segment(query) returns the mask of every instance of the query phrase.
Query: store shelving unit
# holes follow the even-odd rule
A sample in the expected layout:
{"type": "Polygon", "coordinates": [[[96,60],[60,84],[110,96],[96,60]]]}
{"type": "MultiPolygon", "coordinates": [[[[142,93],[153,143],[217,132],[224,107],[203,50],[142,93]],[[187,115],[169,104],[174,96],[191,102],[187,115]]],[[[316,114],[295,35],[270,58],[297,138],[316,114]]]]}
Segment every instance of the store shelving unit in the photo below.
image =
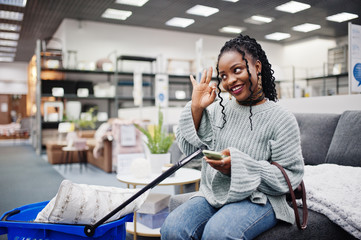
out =
{"type": "MultiPolygon", "coordinates": [[[[42,147],[42,128],[48,128],[57,129],[58,123],[60,122],[44,122],[41,112],[42,103],[45,99],[50,97],[54,100],[65,102],[68,100],[76,100],[84,102],[84,103],[94,101],[106,101],[108,116],[113,117],[117,117],[117,110],[122,107],[126,102],[130,107],[134,107],[133,102],[132,90],[133,86],[133,72],[118,71],[118,61],[144,61],[153,64],[157,59],[152,58],[129,56],[120,56],[117,58],[116,71],[86,70],[55,68],[48,68],[42,67],[42,59],[43,57],[41,40],[38,39],[35,52],[36,60],[36,73],[35,85],[32,89],[33,93],[33,103],[35,104],[36,108],[34,123],[32,127],[33,145],[37,153],[41,155],[42,147]],[[74,81],[79,80],[77,76],[99,76],[100,82],[107,82],[114,86],[116,91],[114,97],[98,97],[90,94],[86,97],[80,97],[75,94],[70,94],[66,93],[60,97],[55,97],[49,93],[42,93],[42,72],[48,72],[61,75],[63,79],[74,81]]],[[[186,99],[177,99],[174,95],[174,91],[170,97],[169,102],[185,102],[190,100],[191,96],[191,83],[188,76],[169,75],[169,80],[170,92],[175,87],[184,89],[186,93],[186,99]]],[[[155,73],[143,73],[143,87],[147,94],[143,96],[143,101],[150,105],[155,105],[154,89],[155,73]]]]}

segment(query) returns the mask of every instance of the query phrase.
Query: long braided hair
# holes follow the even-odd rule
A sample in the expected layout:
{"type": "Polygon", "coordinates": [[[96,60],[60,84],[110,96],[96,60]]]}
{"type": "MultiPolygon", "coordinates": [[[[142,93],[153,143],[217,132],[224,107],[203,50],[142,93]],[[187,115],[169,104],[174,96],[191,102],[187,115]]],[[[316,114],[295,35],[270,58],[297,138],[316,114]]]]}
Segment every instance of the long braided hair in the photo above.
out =
{"type": "Polygon", "coordinates": [[[223,123],[222,129],[227,122],[224,110],[223,99],[220,93],[221,93],[220,85],[222,80],[219,75],[219,70],[218,66],[220,58],[225,52],[233,51],[237,51],[241,54],[244,61],[245,61],[250,84],[249,89],[251,93],[248,99],[251,99],[250,106],[250,115],[249,117],[252,131],[252,105],[255,103],[252,103],[252,98],[253,94],[251,76],[249,69],[248,61],[245,57],[246,53],[253,57],[253,61],[259,60],[262,65],[261,75],[262,79],[262,84],[263,90],[265,97],[272,101],[277,101],[277,94],[276,90],[275,83],[274,71],[273,71],[265,53],[261,46],[255,39],[245,35],[240,34],[239,36],[226,42],[224,46],[221,48],[220,53],[218,57],[216,69],[217,71],[217,78],[218,82],[217,86],[218,90],[218,96],[220,99],[220,106],[222,107],[223,123]]]}

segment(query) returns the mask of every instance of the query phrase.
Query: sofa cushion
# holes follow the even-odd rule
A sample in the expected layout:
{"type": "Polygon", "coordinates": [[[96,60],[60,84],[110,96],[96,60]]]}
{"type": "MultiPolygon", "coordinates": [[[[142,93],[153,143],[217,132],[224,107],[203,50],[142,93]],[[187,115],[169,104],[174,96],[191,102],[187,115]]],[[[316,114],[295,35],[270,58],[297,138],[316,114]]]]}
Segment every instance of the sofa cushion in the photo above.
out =
{"type": "Polygon", "coordinates": [[[356,166],[361,167],[361,150],[360,146],[361,136],[361,111],[345,111],[341,116],[339,120],[329,149],[327,154],[326,161],[327,163],[331,163],[350,166],[356,166]]]}
{"type": "Polygon", "coordinates": [[[304,159],[305,164],[314,165],[324,163],[327,155],[328,150],[332,140],[333,135],[339,119],[341,115],[337,114],[317,113],[318,114],[308,113],[294,113],[296,118],[300,129],[302,151],[304,159]]]}

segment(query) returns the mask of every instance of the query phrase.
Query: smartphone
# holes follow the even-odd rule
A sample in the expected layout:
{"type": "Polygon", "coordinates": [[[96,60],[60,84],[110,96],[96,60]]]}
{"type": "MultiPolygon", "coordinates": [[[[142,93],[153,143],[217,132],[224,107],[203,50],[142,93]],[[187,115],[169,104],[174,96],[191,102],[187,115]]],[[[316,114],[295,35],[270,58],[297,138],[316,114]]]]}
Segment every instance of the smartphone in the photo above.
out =
{"type": "Polygon", "coordinates": [[[223,155],[219,152],[208,150],[203,150],[202,153],[208,158],[214,160],[220,160],[224,158],[225,156],[223,155]]]}

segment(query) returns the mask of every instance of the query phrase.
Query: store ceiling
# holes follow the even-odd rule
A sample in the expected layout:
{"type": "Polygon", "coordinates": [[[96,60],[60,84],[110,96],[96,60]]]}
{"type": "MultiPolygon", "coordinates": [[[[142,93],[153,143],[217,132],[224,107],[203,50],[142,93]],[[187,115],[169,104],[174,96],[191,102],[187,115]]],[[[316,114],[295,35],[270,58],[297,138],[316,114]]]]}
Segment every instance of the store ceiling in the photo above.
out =
{"type": "MultiPolygon", "coordinates": [[[[64,18],[95,21],[100,22],[124,25],[138,26],[151,28],[228,37],[231,39],[234,35],[218,32],[220,28],[229,25],[244,27],[247,29],[243,33],[262,41],[267,41],[264,36],[274,32],[283,32],[292,34],[290,38],[281,41],[278,43],[288,43],[303,39],[315,37],[325,37],[336,38],[346,36],[348,32],[348,22],[337,23],[325,20],[327,16],[342,12],[358,14],[359,18],[351,20],[352,23],[361,25],[361,0],[298,0],[304,3],[310,4],[311,8],[294,14],[276,11],[275,7],[288,2],[288,0],[241,0],[235,3],[218,0],[150,0],[142,7],[138,7],[116,4],[114,0],[28,0],[25,8],[0,4],[0,10],[19,11],[24,13],[16,54],[15,61],[29,61],[34,53],[36,39],[45,39],[53,35],[64,18]],[[132,15],[124,21],[101,18],[102,13],[108,8],[112,8],[133,11],[132,15]],[[199,16],[187,14],[185,11],[198,4],[218,8],[219,12],[208,17],[199,16]],[[195,19],[195,23],[186,28],[169,27],[164,23],[173,17],[182,17],[195,19]],[[257,14],[275,18],[273,22],[261,25],[248,24],[243,20],[257,14]],[[293,31],[291,27],[307,22],[321,25],[321,29],[305,33],[293,31]]],[[[17,21],[4,20],[0,19],[0,22],[15,23],[17,21]]]]}

